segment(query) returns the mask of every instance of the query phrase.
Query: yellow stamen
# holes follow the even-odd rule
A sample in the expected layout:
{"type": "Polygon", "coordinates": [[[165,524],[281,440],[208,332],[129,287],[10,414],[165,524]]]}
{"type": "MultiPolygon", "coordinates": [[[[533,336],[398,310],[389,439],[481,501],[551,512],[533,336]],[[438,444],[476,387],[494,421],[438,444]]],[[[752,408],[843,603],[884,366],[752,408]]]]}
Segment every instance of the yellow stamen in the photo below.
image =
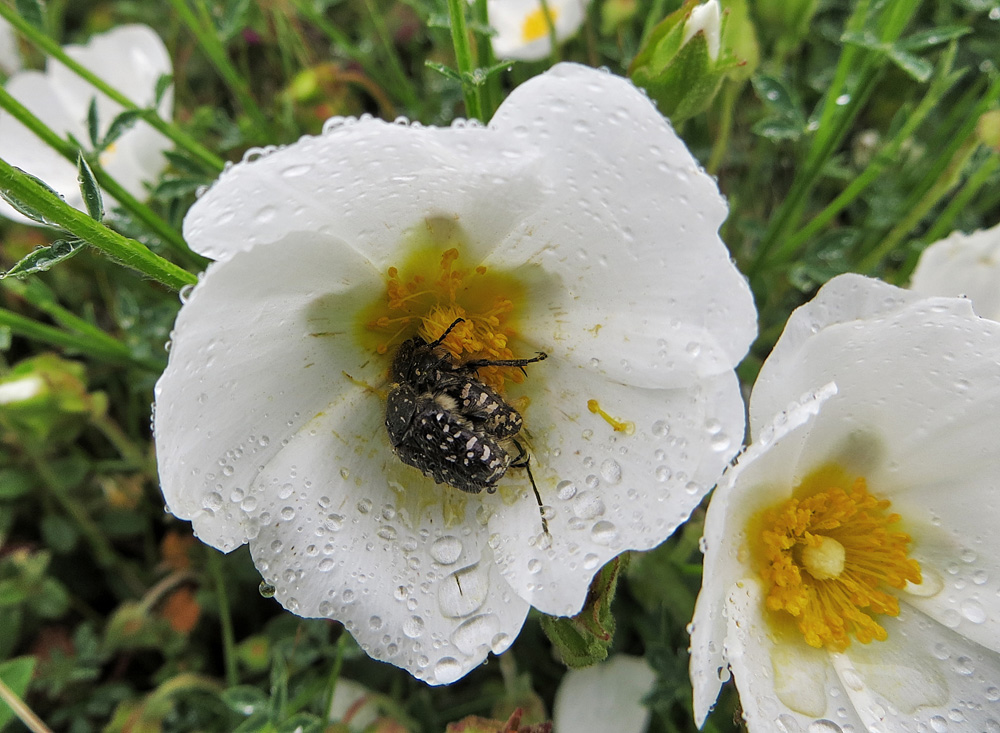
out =
{"type": "Polygon", "coordinates": [[[630,435],[635,432],[635,424],[629,421],[622,421],[615,418],[601,408],[597,400],[591,398],[587,403],[588,410],[592,413],[597,414],[609,424],[615,432],[623,432],[630,435]]]}
{"type": "Polygon", "coordinates": [[[549,20],[546,19],[546,14],[542,7],[539,7],[526,16],[522,25],[522,41],[526,43],[532,42],[545,37],[549,34],[549,28],[550,22],[554,27],[558,14],[558,10],[550,7],[548,13],[549,20]]]}
{"type": "Polygon", "coordinates": [[[761,513],[753,521],[756,561],[767,592],[766,605],[778,621],[790,618],[811,646],[842,652],[853,638],[862,643],[887,639],[887,632],[872,615],[899,615],[899,603],[891,589],[903,589],[908,582],[921,583],[920,566],[906,554],[911,538],[905,533],[888,529],[901,518],[886,511],[891,503],[869,495],[864,477],[848,481],[837,471],[824,469],[805,481],[796,491],[794,497],[761,513]]]}
{"type": "MultiPolygon", "coordinates": [[[[482,266],[462,262],[460,229],[442,220],[433,220],[427,224],[432,246],[415,248],[406,261],[387,270],[385,292],[363,316],[367,331],[378,338],[373,349],[380,354],[391,353],[405,340],[417,334],[428,343],[437,340],[459,317],[465,320],[452,329],[442,344],[458,363],[475,359],[508,360],[522,357],[510,348],[509,343],[514,335],[514,303],[520,300],[522,287],[514,277],[482,266]]],[[[478,379],[501,391],[506,381],[521,382],[525,375],[517,368],[488,366],[477,370],[478,379]]]]}

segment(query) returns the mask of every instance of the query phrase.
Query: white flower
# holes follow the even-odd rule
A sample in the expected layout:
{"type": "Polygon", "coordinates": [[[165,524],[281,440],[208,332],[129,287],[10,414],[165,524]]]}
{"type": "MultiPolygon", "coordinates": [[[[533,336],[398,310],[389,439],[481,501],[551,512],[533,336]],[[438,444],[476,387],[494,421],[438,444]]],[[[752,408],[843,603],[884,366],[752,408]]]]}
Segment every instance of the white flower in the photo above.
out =
{"type": "Polygon", "coordinates": [[[604,662],[587,668],[567,671],[555,695],[553,715],[553,733],[643,733],[648,725],[650,711],[641,701],[653,689],[655,674],[641,657],[617,655],[604,662]]]}
{"type": "MultiPolygon", "coordinates": [[[[140,106],[154,104],[156,82],[160,76],[172,73],[170,60],[162,41],[152,29],[141,25],[124,25],[92,38],[88,44],[63,47],[66,53],[140,106]]],[[[104,136],[121,107],[55,60],[50,60],[46,71],[24,70],[12,76],[4,86],[9,93],[57,134],[71,134],[81,145],[90,146],[87,119],[91,101],[96,95],[100,137],[104,136]]],[[[0,157],[39,178],[62,195],[74,207],[85,210],[77,176],[77,167],[44,143],[8,113],[0,111],[0,157]]],[[[145,122],[138,122],[100,154],[100,163],[110,175],[130,193],[142,199],[146,197],[146,184],[157,179],[168,162],[163,154],[171,145],[168,139],[145,122]]],[[[158,108],[160,116],[169,119],[172,106],[172,91],[167,89],[158,108]]],[[[0,215],[27,223],[33,223],[0,200],[0,215]]]]}
{"type": "Polygon", "coordinates": [[[731,667],[750,732],[991,731],[1000,727],[1000,538],[996,530],[997,483],[1000,478],[1000,324],[975,317],[967,300],[929,298],[855,275],[843,275],[824,286],[813,301],[795,311],[760,374],[750,400],[750,429],[754,442],[721,480],[706,516],[703,587],[696,606],[690,648],[696,722],[701,725],[731,667]]]}
{"type": "Polygon", "coordinates": [[[17,36],[12,26],[4,19],[0,17],[0,73],[5,74],[12,74],[21,68],[21,59],[17,44],[17,36]]]}
{"type": "Polygon", "coordinates": [[[967,234],[956,231],[946,238],[927,247],[921,255],[912,277],[911,289],[924,295],[955,296],[964,295],[972,300],[974,309],[980,316],[1000,321],[1000,224],[990,229],[967,234]]]}
{"type": "MultiPolygon", "coordinates": [[[[488,0],[487,9],[490,26],[497,32],[491,43],[498,59],[537,60],[547,57],[552,51],[549,32],[549,24],[540,0],[488,0]]],[[[583,22],[589,0],[549,0],[546,4],[557,41],[561,42],[573,36],[579,29],[583,22]]]]}
{"type": "Polygon", "coordinates": [[[446,130],[367,119],[329,122],[326,132],[282,149],[255,152],[230,170],[193,206],[185,221],[185,238],[197,252],[221,261],[209,268],[177,318],[168,367],[157,386],[155,429],[162,487],[171,512],[192,520],[200,539],[227,552],[248,540],[258,568],[284,606],[297,614],[341,619],[366,651],[433,683],[449,683],[513,641],[530,605],[557,616],[579,612],[595,570],[626,549],[651,549],[672,533],[716,480],[740,443],[745,418],[733,369],[756,333],[748,285],[733,266],[717,232],[727,210],[717,190],[650,102],[624,78],[566,63],[514,90],[487,128],[463,123],[446,130]],[[481,368],[477,374],[523,414],[524,430],[516,437],[528,451],[550,534],[546,535],[526,470],[510,467],[495,493],[468,493],[434,483],[393,455],[385,425],[390,361],[399,344],[418,333],[430,343],[459,316],[465,318],[444,344],[458,358],[528,358],[543,350],[549,357],[520,369],[481,368]]]}
{"type": "Polygon", "coordinates": [[[699,31],[704,34],[707,45],[709,58],[714,62],[718,59],[720,48],[720,7],[717,0],[710,0],[693,8],[685,24],[681,45],[687,44],[699,31]]]}

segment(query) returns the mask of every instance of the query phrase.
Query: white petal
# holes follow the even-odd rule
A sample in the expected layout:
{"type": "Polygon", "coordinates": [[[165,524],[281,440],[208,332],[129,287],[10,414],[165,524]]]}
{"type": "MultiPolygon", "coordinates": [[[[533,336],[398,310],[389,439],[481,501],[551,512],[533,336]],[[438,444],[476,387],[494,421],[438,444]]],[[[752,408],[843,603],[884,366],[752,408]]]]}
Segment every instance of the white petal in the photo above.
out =
{"type": "Polygon", "coordinates": [[[592,364],[610,379],[642,387],[666,387],[693,383],[694,376],[724,372],[740,361],[756,333],[755,312],[748,285],[732,263],[717,231],[728,212],[713,180],[706,175],[649,100],[624,79],[574,64],[561,64],[517,88],[497,112],[489,127],[544,150],[533,171],[548,196],[545,205],[525,214],[520,225],[494,254],[495,263],[535,263],[560,281],[525,323],[525,338],[541,342],[541,334],[557,334],[551,351],[569,356],[578,364],[592,364]]]}
{"type": "Polygon", "coordinates": [[[16,35],[11,25],[5,19],[0,19],[0,72],[7,74],[12,74],[21,68],[21,60],[18,48],[16,35]]]}
{"type": "Polygon", "coordinates": [[[641,657],[617,655],[597,665],[582,669],[572,669],[566,673],[556,693],[553,713],[554,733],[643,733],[651,716],[649,710],[641,701],[651,690],[655,681],[655,674],[641,657]]]}
{"type": "Polygon", "coordinates": [[[955,232],[948,237],[929,246],[922,253],[912,277],[911,289],[924,295],[939,296],[958,296],[963,295],[972,299],[974,308],[980,316],[1000,321],[1000,225],[988,230],[977,231],[971,234],[955,232]]]}
{"type": "Polygon", "coordinates": [[[184,221],[184,234],[194,250],[218,260],[251,246],[281,240],[293,231],[316,231],[338,237],[363,253],[383,272],[414,231],[426,228],[428,220],[436,217],[456,222],[470,238],[462,257],[477,263],[500,242],[521,215],[540,205],[538,182],[522,171],[530,167],[536,151],[517,148],[484,128],[473,126],[444,129],[403,126],[370,119],[333,126],[322,136],[301,138],[295,145],[247,158],[227,171],[191,209],[184,221]]]}
{"type": "Polygon", "coordinates": [[[191,519],[202,540],[227,552],[247,540],[243,516],[227,507],[233,489],[246,490],[263,466],[281,450],[282,442],[329,405],[346,401],[384,411],[384,403],[359,384],[384,382],[384,373],[353,340],[355,310],[338,304],[354,304],[361,294],[381,284],[371,265],[343,244],[320,235],[300,235],[294,240],[245,252],[226,266],[212,265],[192,293],[176,322],[168,367],[157,384],[155,426],[161,485],[170,510],[179,517],[191,519]]]}
{"type": "MultiPolygon", "coordinates": [[[[82,209],[83,203],[78,184],[76,167],[42,141],[7,112],[0,110],[0,156],[9,163],[39,178],[63,196],[71,206],[82,209]]],[[[41,71],[27,70],[14,75],[5,85],[6,91],[60,136],[70,133],[80,140],[86,140],[87,134],[82,122],[68,118],[52,83],[41,71]]],[[[0,199],[0,215],[24,223],[34,223],[18,213],[0,199]]]]}
{"type": "Polygon", "coordinates": [[[696,34],[700,32],[704,34],[707,44],[709,58],[714,61],[718,58],[720,47],[720,8],[717,0],[709,0],[704,3],[693,8],[685,24],[682,45],[688,42],[696,34]]]}
{"type": "Polygon", "coordinates": [[[798,473],[799,457],[809,433],[809,425],[823,405],[837,391],[832,384],[817,393],[805,395],[779,415],[724,475],[714,493],[706,515],[702,548],[705,553],[702,588],[697,600],[691,627],[691,676],[694,693],[694,711],[696,723],[701,726],[715,702],[722,684],[729,678],[725,639],[727,633],[726,598],[735,586],[748,572],[746,561],[748,550],[746,527],[749,519],[763,508],[788,498],[792,489],[802,478],[798,473]]]}
{"type": "Polygon", "coordinates": [[[659,545],[684,521],[721,474],[738,445],[743,428],[743,408],[736,379],[732,373],[705,382],[696,389],[642,390],[610,382],[592,371],[551,358],[544,363],[545,375],[531,383],[532,402],[523,414],[531,434],[524,440],[533,453],[532,469],[546,512],[551,539],[542,537],[538,505],[523,474],[507,473],[521,485],[522,497],[511,506],[502,506],[489,518],[493,544],[504,575],[516,592],[546,614],[573,615],[581,610],[593,574],[609,560],[627,549],[647,550],[659,545]],[[591,399],[628,427],[617,432],[605,419],[587,408],[591,399]]]}
{"type": "Polygon", "coordinates": [[[847,701],[845,686],[838,677],[827,652],[809,647],[800,638],[776,638],[773,632],[763,621],[764,608],[763,591],[755,581],[746,579],[733,588],[727,600],[728,622],[726,650],[740,694],[744,717],[749,733],[838,733],[844,729],[858,731],[869,730],[862,723],[862,719],[847,701]]]}
{"type": "MultiPolygon", "coordinates": [[[[551,54],[551,45],[547,31],[540,37],[536,39],[525,38],[525,24],[528,19],[541,12],[541,3],[537,0],[488,0],[488,13],[490,25],[498,33],[492,40],[492,48],[499,59],[538,60],[551,54]]],[[[548,0],[547,5],[555,20],[553,24],[557,41],[563,41],[575,34],[583,22],[587,0],[548,0]]]]}
{"type": "Polygon", "coordinates": [[[482,663],[490,652],[501,653],[516,639],[530,606],[511,591],[498,572],[482,526],[475,519],[476,496],[467,501],[456,489],[435,485],[393,455],[385,432],[383,410],[361,410],[346,402],[338,409],[327,410],[298,432],[249,485],[246,495],[254,500],[249,515],[260,530],[249,542],[255,563],[265,579],[276,588],[276,598],[290,611],[305,617],[328,617],[340,620],[369,655],[404,668],[430,684],[450,684],[482,663]],[[465,506],[464,517],[451,521],[443,514],[441,501],[414,502],[414,494],[436,497],[450,491],[465,506]]]}

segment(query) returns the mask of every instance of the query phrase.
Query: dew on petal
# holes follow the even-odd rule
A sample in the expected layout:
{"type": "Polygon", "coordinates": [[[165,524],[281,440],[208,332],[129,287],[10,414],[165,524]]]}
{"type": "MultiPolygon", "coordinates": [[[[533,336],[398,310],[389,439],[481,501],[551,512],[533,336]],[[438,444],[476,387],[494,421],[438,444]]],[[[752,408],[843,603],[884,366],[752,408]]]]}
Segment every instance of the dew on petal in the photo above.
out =
{"type": "Polygon", "coordinates": [[[486,600],[489,587],[488,571],[477,563],[451,573],[439,582],[438,601],[440,610],[443,615],[450,618],[460,618],[470,615],[482,607],[486,600]]]}
{"type": "Polygon", "coordinates": [[[436,540],[431,546],[429,550],[432,558],[441,565],[450,565],[456,562],[462,553],[463,547],[460,539],[451,535],[446,535],[436,540]]]}
{"type": "Polygon", "coordinates": [[[462,665],[455,659],[451,657],[444,657],[437,662],[434,667],[433,674],[434,679],[437,683],[444,684],[449,684],[455,681],[461,677],[463,672],[462,665]]]}
{"type": "Polygon", "coordinates": [[[490,613],[475,616],[465,621],[457,627],[451,636],[452,643],[464,654],[471,655],[475,654],[483,647],[489,647],[493,639],[500,631],[500,621],[497,615],[490,613]]]}

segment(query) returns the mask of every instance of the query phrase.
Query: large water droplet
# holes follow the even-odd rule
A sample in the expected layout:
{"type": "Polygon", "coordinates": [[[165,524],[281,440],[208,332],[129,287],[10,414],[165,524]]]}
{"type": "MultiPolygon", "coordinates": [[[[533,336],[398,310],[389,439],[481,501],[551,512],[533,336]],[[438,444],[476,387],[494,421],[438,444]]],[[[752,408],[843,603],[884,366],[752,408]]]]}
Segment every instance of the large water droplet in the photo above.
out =
{"type": "Polygon", "coordinates": [[[439,582],[438,599],[440,609],[443,615],[452,618],[459,618],[470,615],[482,607],[487,597],[489,583],[488,570],[476,563],[451,573],[439,582]]]}
{"type": "Polygon", "coordinates": [[[403,632],[407,637],[415,639],[419,637],[423,634],[425,627],[425,622],[420,616],[412,616],[403,623],[403,632]]]}
{"type": "Polygon", "coordinates": [[[258,588],[260,595],[265,598],[273,598],[276,592],[276,588],[265,581],[261,581],[258,588]]]}
{"type": "Polygon", "coordinates": [[[449,684],[460,678],[463,670],[461,664],[455,659],[451,657],[444,657],[437,662],[434,668],[434,678],[437,683],[444,684],[449,684]]]}
{"type": "Polygon", "coordinates": [[[461,541],[455,536],[448,535],[438,539],[430,546],[430,553],[433,559],[440,564],[445,565],[449,565],[455,563],[461,554],[463,547],[461,541]]]}
{"type": "Polygon", "coordinates": [[[492,639],[500,632],[500,619],[494,614],[482,614],[468,619],[458,626],[452,634],[451,641],[463,654],[472,655],[477,653],[481,647],[490,646],[492,639]]]}

